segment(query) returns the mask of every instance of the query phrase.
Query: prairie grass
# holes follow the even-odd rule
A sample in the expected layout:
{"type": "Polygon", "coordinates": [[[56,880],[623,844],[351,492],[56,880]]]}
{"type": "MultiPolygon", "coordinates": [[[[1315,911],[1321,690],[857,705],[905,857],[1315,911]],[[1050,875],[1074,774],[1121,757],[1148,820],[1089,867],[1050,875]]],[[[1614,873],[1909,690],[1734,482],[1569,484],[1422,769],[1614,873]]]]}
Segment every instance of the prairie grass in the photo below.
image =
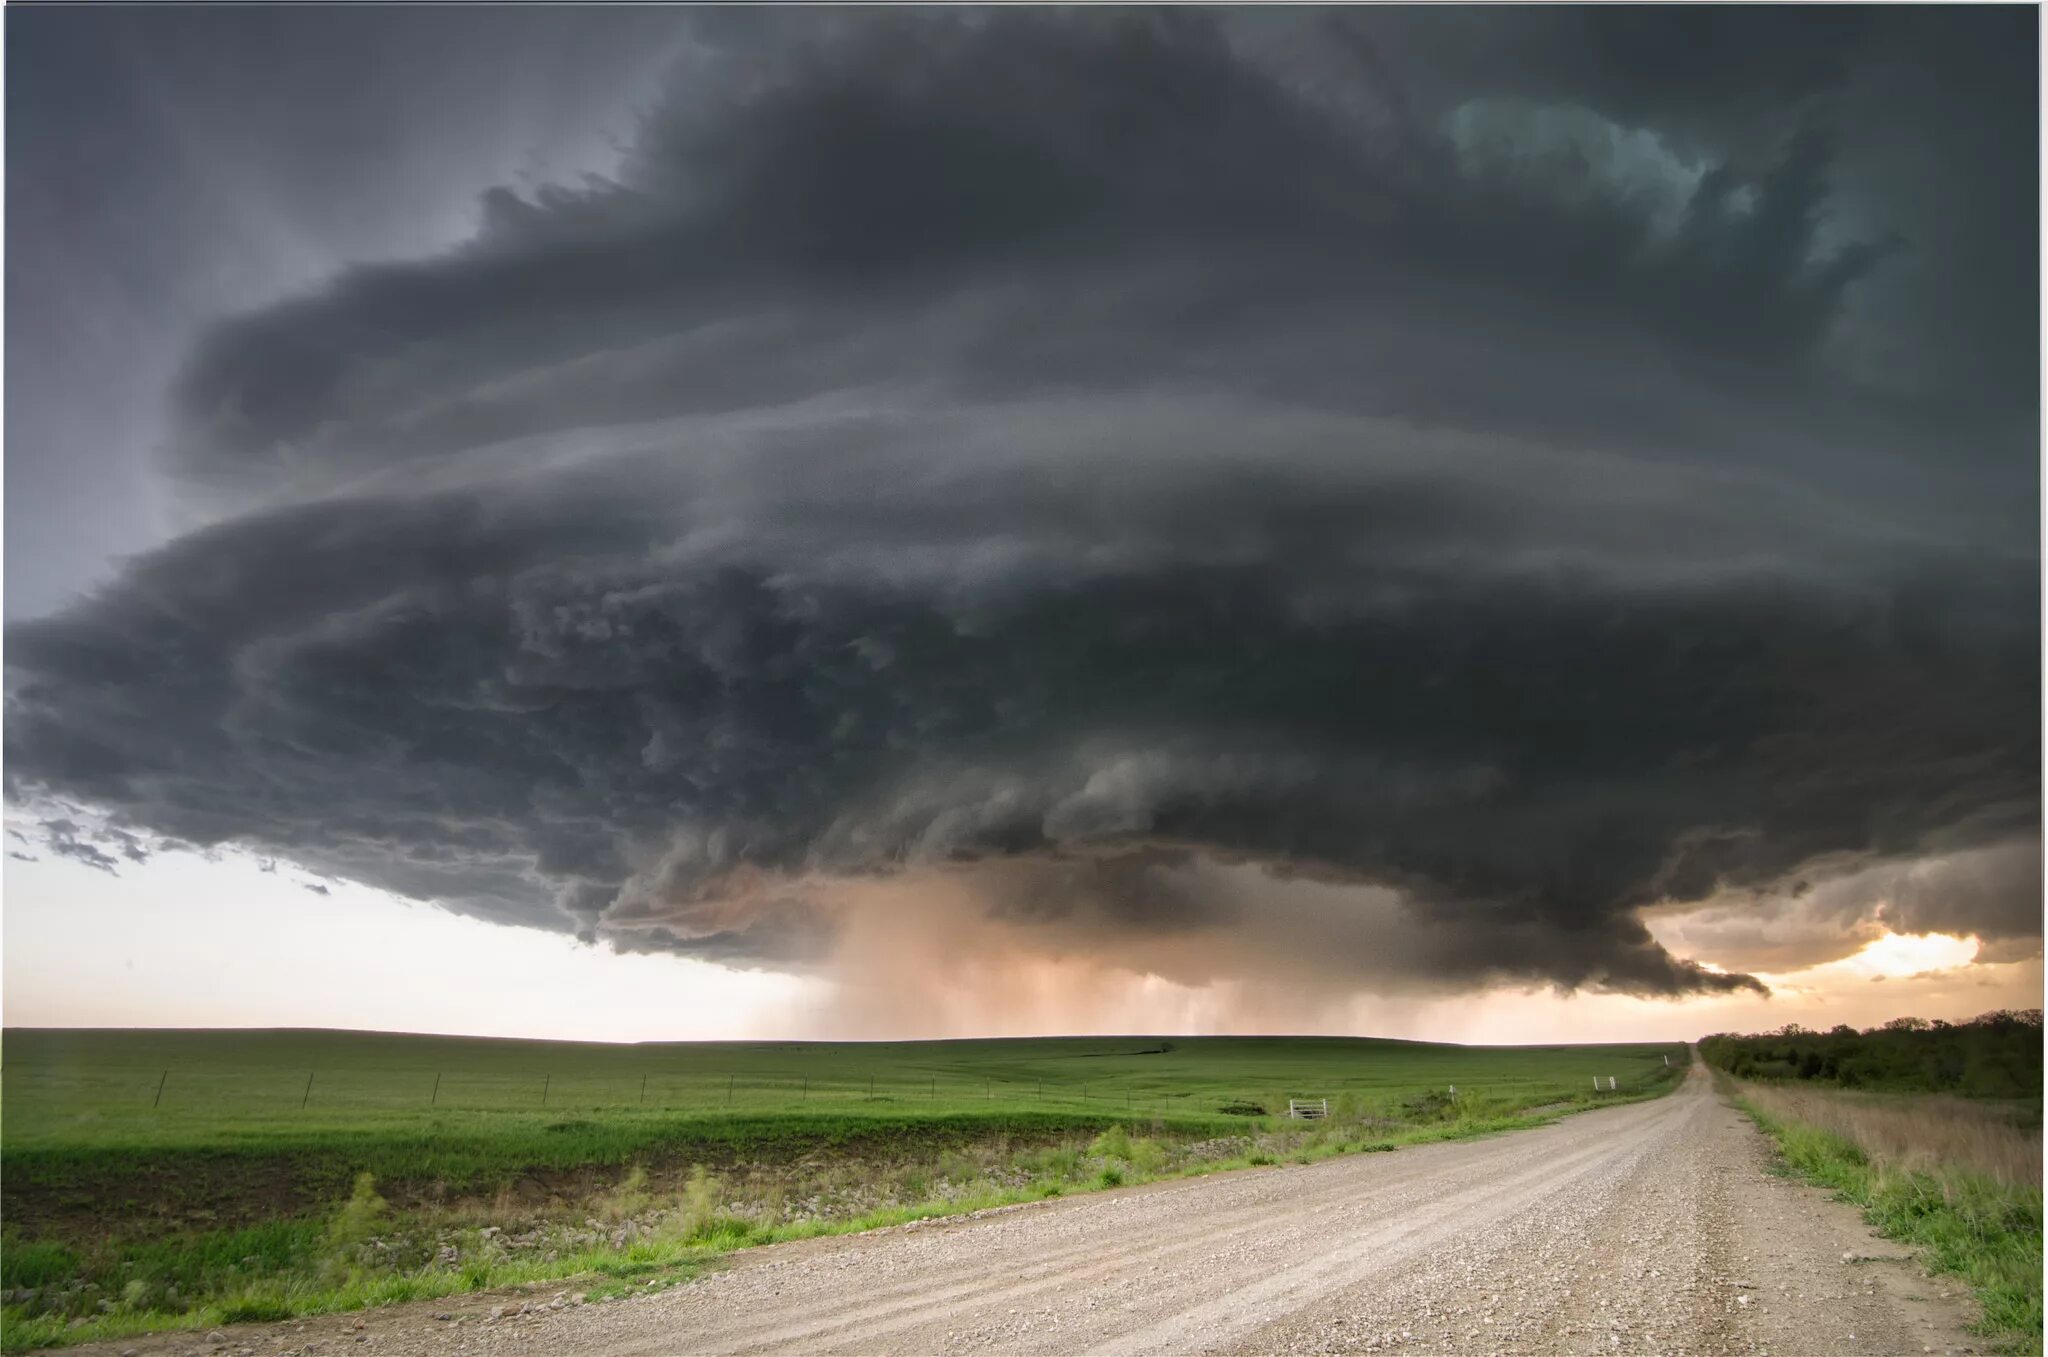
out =
{"type": "Polygon", "coordinates": [[[1811,1085],[1745,1085],[1744,1097],[1782,1120],[1799,1122],[1837,1135],[1859,1146],[1874,1165],[1888,1170],[1937,1174],[1958,1171],[1985,1177],[2007,1188],[2042,1186],[2042,1136],[2039,1114],[2007,1103],[1990,1103],[1947,1095],[1899,1095],[1830,1089],[1811,1085]]]}
{"type": "Polygon", "coordinates": [[[708,1234],[719,1213],[720,1197],[720,1184],[700,1165],[694,1165],[683,1191],[677,1223],[684,1239],[708,1234]]]}
{"type": "Polygon", "coordinates": [[[2043,1205],[2040,1169],[2040,1131],[2016,1124],[2012,1109],[1979,1106],[1951,1097],[1873,1096],[1837,1090],[1738,1083],[1737,1102],[1773,1138],[1788,1169],[1862,1207],[1866,1219],[1887,1236],[1916,1246],[1933,1269],[1960,1277],[1972,1287],[1983,1310],[1979,1329],[2007,1353],[2040,1354],[2043,1335],[2042,1263],[2043,1205]]]}

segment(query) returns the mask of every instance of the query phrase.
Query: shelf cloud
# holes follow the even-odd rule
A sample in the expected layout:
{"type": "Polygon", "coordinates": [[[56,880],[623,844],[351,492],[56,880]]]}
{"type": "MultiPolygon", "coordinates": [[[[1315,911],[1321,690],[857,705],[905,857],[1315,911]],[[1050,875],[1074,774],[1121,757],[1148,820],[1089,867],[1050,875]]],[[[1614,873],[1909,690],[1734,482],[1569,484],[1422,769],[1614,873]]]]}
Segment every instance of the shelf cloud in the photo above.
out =
{"type": "Polygon", "coordinates": [[[1691,938],[1777,966],[1744,927],[1959,929],[2038,951],[2040,878],[2031,12],[1656,11],[693,14],[693,54],[610,178],[487,193],[474,237],[438,255],[344,268],[317,289],[211,326],[176,382],[164,463],[208,520],[65,610],[7,628],[6,781],[17,800],[92,807],[104,835],[52,818],[48,849],[113,871],[164,846],[239,846],[483,918],[745,966],[830,970],[854,939],[977,936],[1041,956],[1111,951],[1134,968],[1192,980],[1266,972],[1394,991],[1512,984],[1667,996],[1763,988],[1753,976],[1666,951],[1643,912],[1707,909],[1691,938]],[[1932,90],[1875,113],[1867,73],[1922,52],[1932,90]],[[1953,154],[1927,166],[1902,119],[1953,154]]]}

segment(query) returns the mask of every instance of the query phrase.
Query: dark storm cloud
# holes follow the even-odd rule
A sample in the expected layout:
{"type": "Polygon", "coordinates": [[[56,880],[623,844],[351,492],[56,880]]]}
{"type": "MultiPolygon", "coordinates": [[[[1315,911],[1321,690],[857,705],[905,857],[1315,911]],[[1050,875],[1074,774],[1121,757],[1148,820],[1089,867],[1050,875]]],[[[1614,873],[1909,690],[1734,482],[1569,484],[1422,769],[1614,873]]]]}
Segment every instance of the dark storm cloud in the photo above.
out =
{"type": "Polygon", "coordinates": [[[320,282],[343,260],[407,258],[468,235],[476,195],[490,185],[570,177],[586,165],[601,167],[637,108],[654,96],[686,29],[681,14],[656,8],[504,8],[488,18],[444,8],[141,6],[24,7],[8,17],[6,603],[8,617],[44,615],[117,566],[120,559],[193,525],[157,474],[163,387],[202,326],[320,282]]]}
{"type": "Polygon", "coordinates": [[[1992,944],[2039,938],[2043,879],[2040,843],[2023,841],[1959,857],[1944,864],[1944,871],[1910,873],[1889,890],[1883,907],[1885,920],[1898,931],[1974,934],[1992,944]]]}
{"type": "Polygon", "coordinates": [[[600,387],[557,418],[572,428],[591,417],[590,396],[637,416],[787,398],[896,371],[912,344],[923,375],[980,385],[1160,378],[1209,360],[1240,383],[1300,366],[1301,351],[1231,347],[1241,326],[1264,328],[1320,297],[1400,311],[1458,303],[1441,285],[1415,296],[1418,272],[1472,290],[1460,309],[1574,335],[1595,321],[1638,326],[1651,338],[1771,365],[1797,360],[1885,247],[1881,238],[1823,248],[1816,235],[1832,152],[1820,131],[1805,132],[1752,172],[1710,164],[1662,234],[1635,185],[1604,184],[1577,146],[1512,147],[1465,165],[1449,136],[1383,135],[1348,109],[1241,59],[1209,17],[1184,13],[1106,23],[1001,15],[970,23],[882,17],[819,53],[802,46],[704,81],[648,126],[618,185],[486,198],[483,233],[455,257],[353,270],[321,293],[216,329],[181,386],[191,470],[233,478],[325,456],[354,463],[547,427],[529,407],[495,427],[488,415],[544,373],[553,407],[577,375],[600,387]],[[1064,304],[1034,311],[1000,296],[993,319],[938,313],[937,333],[874,334],[878,321],[1048,271],[1073,271],[1064,304]],[[1099,317],[1073,309],[1135,265],[1168,273],[1156,289],[1101,296],[1099,317]],[[673,346],[642,368],[590,359],[658,339],[673,346]],[[1122,359],[1072,328],[1083,315],[1141,350],[1122,359]],[[968,333],[983,351],[1021,323],[1010,352],[975,351],[923,372],[968,333]]]}
{"type": "Polygon", "coordinates": [[[1264,18],[1178,13],[707,17],[702,60],[611,183],[488,200],[478,237],[447,256],[347,270],[319,291],[216,327],[180,382],[173,460],[223,506],[220,522],[145,557],[89,602],[8,632],[7,778],[16,796],[65,795],[183,844],[237,843],[482,916],[740,963],[829,957],[840,884],[956,871],[972,909],[1020,927],[1165,936],[1259,922],[1262,897],[1316,886],[1297,947],[1353,973],[1669,993],[1753,984],[1667,955],[1636,917],[1642,907],[2007,842],[2038,821],[2032,452],[1993,418],[1957,423],[1939,364],[1910,398],[1886,394],[1838,350],[1892,263],[1902,237],[1880,211],[1837,220],[1836,179],[1870,150],[1802,110],[1846,77],[1801,36],[1764,62],[1696,70],[1666,98],[1559,61],[1581,96],[1555,118],[1501,118],[1498,99],[1563,98],[1537,81],[1476,82],[1462,58],[1394,87],[1373,14],[1264,18]],[[1715,109],[1763,101],[1793,133],[1758,155],[1715,109]],[[1342,59],[1294,60],[1308,38],[1342,59]]]}

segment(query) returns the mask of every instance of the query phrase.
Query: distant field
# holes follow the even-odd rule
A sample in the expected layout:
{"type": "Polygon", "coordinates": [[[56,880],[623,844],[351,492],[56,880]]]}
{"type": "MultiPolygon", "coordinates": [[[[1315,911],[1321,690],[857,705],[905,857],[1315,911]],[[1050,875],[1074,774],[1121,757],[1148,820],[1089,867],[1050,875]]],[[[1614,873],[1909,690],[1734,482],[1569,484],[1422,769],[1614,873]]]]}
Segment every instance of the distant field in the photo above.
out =
{"type": "Polygon", "coordinates": [[[1683,1044],[1475,1048],[1370,1039],[1129,1037],[862,1044],[738,1043],[619,1046],[306,1031],[12,1031],[0,1038],[0,1213],[5,1219],[6,1346],[316,1311],[556,1277],[677,1277],[728,1247],[1160,1177],[1515,1129],[1579,1107],[1666,1091],[1691,1059],[1683,1044]],[[1327,1122],[1288,1122],[1288,1098],[1329,1099],[1327,1122]]]}
{"type": "Polygon", "coordinates": [[[1072,1114],[1095,1120],[1119,1112],[1208,1118],[1249,1103],[1284,1109],[1288,1096],[1388,1102],[1448,1087],[1513,1101],[1590,1089],[1594,1076],[1615,1076],[1624,1088],[1685,1057],[1683,1045],[1479,1047],[1343,1038],[1063,1038],[907,1043],[704,1043],[605,1045],[316,1031],[72,1031],[16,1029],[0,1038],[5,1148],[236,1147],[335,1132],[389,1133],[504,1124],[576,1110],[624,1120],[788,1115],[898,1118],[998,1111],[1072,1114]]]}

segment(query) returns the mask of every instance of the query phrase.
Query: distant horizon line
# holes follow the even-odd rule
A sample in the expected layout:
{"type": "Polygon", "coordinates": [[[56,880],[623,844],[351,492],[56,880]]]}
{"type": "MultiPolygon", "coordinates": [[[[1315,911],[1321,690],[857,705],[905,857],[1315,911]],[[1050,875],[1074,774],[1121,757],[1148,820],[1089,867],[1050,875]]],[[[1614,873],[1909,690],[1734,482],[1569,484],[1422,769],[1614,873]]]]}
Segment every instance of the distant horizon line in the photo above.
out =
{"type": "Polygon", "coordinates": [[[518,1036],[373,1028],[232,1025],[217,1026],[137,1025],[121,1026],[0,1024],[0,1041],[14,1034],[68,1033],[85,1034],[163,1033],[168,1034],[275,1034],[397,1037],[599,1047],[679,1046],[774,1046],[803,1045],[856,1046],[929,1045],[1033,1041],[1223,1041],[1227,1040],[1359,1042],[1368,1041],[1390,1044],[1529,1049],[1562,1047],[1692,1045],[1702,1037],[1603,1041],[1475,1042],[1354,1034],[1273,1032],[1245,1033],[1126,1032],[1053,1032],[1022,1035],[869,1038],[770,1037],[758,1038],[694,1038],[618,1040],[518,1036]]]}

